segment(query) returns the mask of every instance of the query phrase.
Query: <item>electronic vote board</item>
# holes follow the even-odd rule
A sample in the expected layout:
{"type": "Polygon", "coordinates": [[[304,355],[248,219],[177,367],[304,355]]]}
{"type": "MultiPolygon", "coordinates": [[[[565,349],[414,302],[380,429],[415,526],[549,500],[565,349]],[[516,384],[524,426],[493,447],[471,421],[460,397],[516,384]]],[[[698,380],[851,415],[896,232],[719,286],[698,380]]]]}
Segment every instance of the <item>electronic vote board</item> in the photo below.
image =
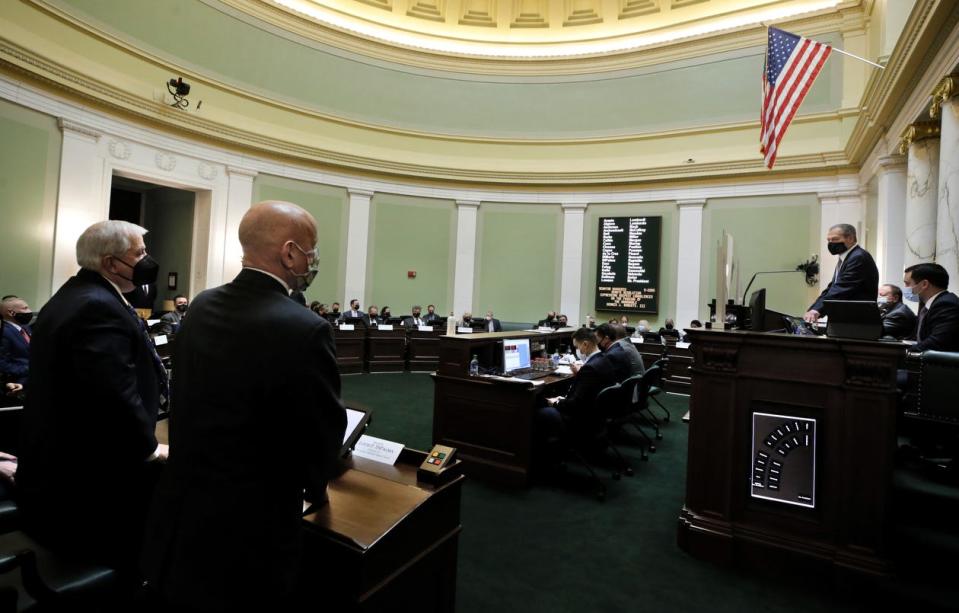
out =
{"type": "Polygon", "coordinates": [[[657,314],[658,308],[662,217],[599,217],[598,260],[595,307],[597,311],[613,311],[657,314]]]}

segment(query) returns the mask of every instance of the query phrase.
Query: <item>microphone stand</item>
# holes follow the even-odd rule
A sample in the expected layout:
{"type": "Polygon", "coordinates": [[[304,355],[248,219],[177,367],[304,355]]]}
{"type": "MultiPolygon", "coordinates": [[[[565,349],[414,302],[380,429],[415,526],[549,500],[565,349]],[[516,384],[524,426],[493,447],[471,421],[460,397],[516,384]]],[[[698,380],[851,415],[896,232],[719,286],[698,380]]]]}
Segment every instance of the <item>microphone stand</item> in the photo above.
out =
{"type": "Polygon", "coordinates": [[[799,270],[777,270],[773,271],[760,271],[754,274],[751,279],[747,285],[743,296],[742,305],[746,305],[746,301],[749,294],[749,290],[758,275],[765,274],[772,274],[795,273],[802,273],[805,271],[799,270]]]}

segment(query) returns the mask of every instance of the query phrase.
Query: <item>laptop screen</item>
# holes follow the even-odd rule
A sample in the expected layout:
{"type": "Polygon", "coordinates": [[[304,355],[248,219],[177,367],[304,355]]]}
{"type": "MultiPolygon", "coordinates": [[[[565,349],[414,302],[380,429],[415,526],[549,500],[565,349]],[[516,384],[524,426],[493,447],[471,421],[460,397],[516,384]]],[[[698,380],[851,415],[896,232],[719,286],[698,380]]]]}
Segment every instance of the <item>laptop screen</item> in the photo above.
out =
{"type": "Polygon", "coordinates": [[[503,344],[503,371],[508,372],[520,369],[530,368],[531,363],[529,339],[504,339],[503,344]]]}

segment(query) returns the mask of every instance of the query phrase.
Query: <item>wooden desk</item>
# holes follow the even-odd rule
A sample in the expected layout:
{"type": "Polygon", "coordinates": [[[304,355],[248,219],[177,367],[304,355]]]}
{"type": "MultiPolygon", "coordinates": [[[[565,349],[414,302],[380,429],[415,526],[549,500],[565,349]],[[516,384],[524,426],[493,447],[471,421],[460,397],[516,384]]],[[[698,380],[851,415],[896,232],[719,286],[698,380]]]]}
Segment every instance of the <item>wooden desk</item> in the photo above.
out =
{"type": "Polygon", "coordinates": [[[726,564],[762,565],[802,563],[837,571],[848,570],[881,575],[890,572],[890,503],[897,409],[896,370],[905,348],[898,344],[753,332],[690,330],[694,359],[685,504],[679,516],[678,544],[692,555],[726,564]],[[792,433],[767,448],[763,432],[773,432],[768,423],[793,423],[794,419],[815,420],[815,446],[802,443],[790,450],[782,446],[793,439],[792,433]],[[773,489],[765,465],[780,470],[773,489]],[[809,483],[797,491],[789,491],[788,483],[809,483]],[[788,496],[791,503],[767,497],[788,496]],[[761,462],[760,450],[770,456],[761,462]]]}
{"type": "MultiPolygon", "coordinates": [[[[469,363],[476,354],[481,365],[501,367],[502,339],[531,338],[531,345],[546,343],[553,334],[514,332],[471,334],[440,337],[440,365],[437,373],[433,375],[434,387],[433,442],[456,447],[468,474],[487,481],[518,486],[528,485],[532,463],[533,424],[536,411],[542,403],[542,397],[562,394],[568,383],[568,377],[546,377],[543,385],[535,386],[531,383],[506,381],[488,377],[469,377],[469,363]]],[[[567,332],[557,336],[568,337],[567,332]]]]}
{"type": "Polygon", "coordinates": [[[694,362],[691,347],[677,347],[675,343],[665,345],[645,342],[646,343],[635,343],[635,347],[639,350],[644,362],[644,366],[648,368],[658,360],[665,356],[668,360],[667,366],[663,374],[663,389],[667,392],[683,394],[690,394],[692,389],[692,382],[690,368],[694,362]]]}
{"type": "Polygon", "coordinates": [[[436,370],[439,364],[439,337],[446,331],[436,328],[431,332],[422,332],[414,328],[409,331],[408,367],[410,371],[423,371],[430,372],[436,370]]]}
{"type": "Polygon", "coordinates": [[[393,330],[381,330],[377,328],[370,328],[367,333],[367,361],[368,371],[372,373],[381,372],[401,372],[405,369],[406,359],[406,329],[401,325],[396,325],[393,330]]]}
{"type": "Polygon", "coordinates": [[[461,486],[464,478],[461,474],[436,487],[416,482],[416,469],[426,456],[423,452],[405,450],[394,467],[358,458],[352,458],[352,468],[329,486],[329,504],[304,517],[306,532],[303,571],[303,599],[315,602],[323,611],[376,611],[393,610],[452,613],[455,608],[458,536],[461,530],[460,515],[461,486]]]}
{"type": "Polygon", "coordinates": [[[338,326],[334,326],[334,337],[336,348],[337,364],[341,374],[363,373],[366,354],[366,328],[358,325],[354,330],[341,330],[338,326]]]}

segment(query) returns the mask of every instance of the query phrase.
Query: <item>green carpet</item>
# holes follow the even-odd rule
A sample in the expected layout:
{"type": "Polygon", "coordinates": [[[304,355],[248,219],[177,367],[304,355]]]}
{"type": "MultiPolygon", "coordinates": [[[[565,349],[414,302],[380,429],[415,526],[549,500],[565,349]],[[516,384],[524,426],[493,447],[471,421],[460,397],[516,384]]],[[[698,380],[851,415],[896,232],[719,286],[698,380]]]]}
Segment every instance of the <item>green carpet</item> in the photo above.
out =
{"type": "MultiPolygon", "coordinates": [[[[648,462],[641,462],[638,449],[620,445],[636,471],[635,477],[608,481],[607,501],[598,503],[588,492],[543,485],[520,491],[497,489],[471,480],[464,485],[458,576],[458,613],[517,611],[522,613],[661,610],[672,611],[846,611],[863,609],[862,595],[848,589],[839,591],[803,577],[763,576],[732,568],[725,568],[692,558],[676,546],[677,519],[684,499],[687,427],[680,419],[687,409],[687,399],[670,395],[665,401],[674,418],[663,429],[664,438],[648,462]]],[[[365,405],[374,411],[369,434],[425,450],[431,446],[433,385],[428,374],[383,374],[344,376],[344,399],[365,405]]]]}

